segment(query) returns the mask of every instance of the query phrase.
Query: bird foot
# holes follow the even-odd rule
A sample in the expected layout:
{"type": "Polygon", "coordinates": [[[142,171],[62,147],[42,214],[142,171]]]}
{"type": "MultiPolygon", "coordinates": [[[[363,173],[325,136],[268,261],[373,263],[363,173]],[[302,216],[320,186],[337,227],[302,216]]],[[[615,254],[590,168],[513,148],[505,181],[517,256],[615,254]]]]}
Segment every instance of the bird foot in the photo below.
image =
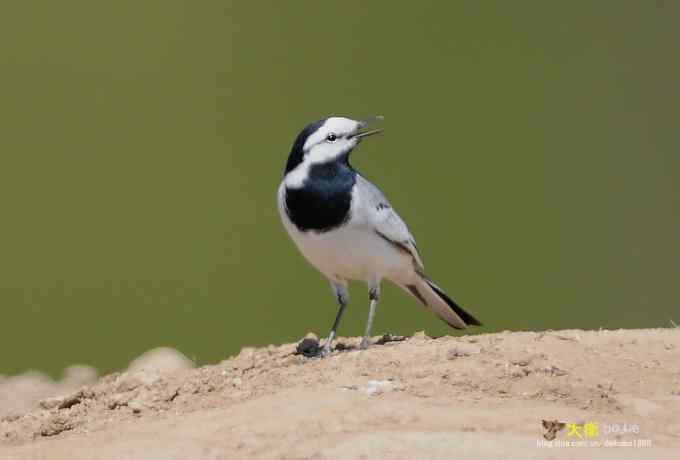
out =
{"type": "Polygon", "coordinates": [[[370,340],[368,337],[364,337],[362,340],[359,348],[362,350],[364,350],[368,349],[371,344],[370,340]]]}
{"type": "Polygon", "coordinates": [[[327,344],[320,348],[318,353],[317,356],[319,358],[324,358],[330,355],[332,351],[331,344],[327,344]]]}

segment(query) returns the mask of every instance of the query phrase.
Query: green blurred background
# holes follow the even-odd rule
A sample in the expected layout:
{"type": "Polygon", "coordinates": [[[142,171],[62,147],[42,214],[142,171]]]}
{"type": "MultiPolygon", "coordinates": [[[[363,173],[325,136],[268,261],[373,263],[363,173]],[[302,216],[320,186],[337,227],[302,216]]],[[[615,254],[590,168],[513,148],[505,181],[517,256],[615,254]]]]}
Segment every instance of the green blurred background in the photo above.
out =
{"type": "MultiPolygon", "coordinates": [[[[362,144],[352,163],[381,186],[415,233],[430,275],[487,325],[481,331],[556,328],[665,327],[680,321],[678,293],[680,270],[680,89],[680,3],[671,1],[535,2],[244,2],[171,0],[4,2],[0,19],[0,205],[0,373],[11,374],[33,367],[56,375],[73,362],[95,365],[103,372],[118,369],[144,351],[159,345],[174,346],[199,363],[217,362],[243,347],[293,341],[311,330],[325,336],[337,309],[327,283],[303,260],[281,228],[274,196],[293,140],[303,125],[330,114],[386,117],[384,134],[362,144]]],[[[452,332],[398,289],[387,285],[374,331],[407,334],[424,329],[434,336],[452,332]]],[[[341,335],[360,335],[367,312],[365,286],[356,283],[341,335]]]]}

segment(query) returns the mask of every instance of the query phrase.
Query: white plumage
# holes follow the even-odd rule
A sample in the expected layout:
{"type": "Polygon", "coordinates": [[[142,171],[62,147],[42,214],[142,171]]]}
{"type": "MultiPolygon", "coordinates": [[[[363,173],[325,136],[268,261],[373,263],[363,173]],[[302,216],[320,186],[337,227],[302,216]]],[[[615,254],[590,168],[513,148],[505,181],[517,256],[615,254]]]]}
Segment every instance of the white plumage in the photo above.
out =
{"type": "Polygon", "coordinates": [[[378,131],[360,132],[366,123],[338,117],[332,117],[307,127],[298,137],[290,156],[285,177],[278,190],[278,208],[285,228],[303,256],[330,280],[340,304],[340,310],[323,352],[327,354],[349,297],[347,291],[347,280],[365,281],[369,287],[371,302],[369,317],[362,347],[367,346],[373,317],[380,292],[380,282],[384,279],[390,280],[431,308],[446,322],[455,328],[465,328],[467,324],[480,324],[477,320],[457,305],[426,277],[423,264],[414,239],[407,226],[380,190],[349,165],[349,154],[362,138],[378,131]],[[336,208],[345,215],[334,215],[336,208]]]}

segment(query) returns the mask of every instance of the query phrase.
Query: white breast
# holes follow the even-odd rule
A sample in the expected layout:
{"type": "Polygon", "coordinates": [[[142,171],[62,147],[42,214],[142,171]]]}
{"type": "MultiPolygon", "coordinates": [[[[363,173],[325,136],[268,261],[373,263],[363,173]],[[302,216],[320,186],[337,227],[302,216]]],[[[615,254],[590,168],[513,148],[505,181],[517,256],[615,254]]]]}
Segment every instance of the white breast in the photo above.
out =
{"type": "Polygon", "coordinates": [[[284,226],[304,257],[316,268],[327,277],[333,279],[349,279],[369,281],[387,278],[397,281],[411,279],[413,272],[411,258],[380,237],[366,220],[361,218],[352,219],[341,227],[322,233],[299,231],[290,220],[285,209],[285,185],[282,183],[278,191],[278,207],[284,226]]]}

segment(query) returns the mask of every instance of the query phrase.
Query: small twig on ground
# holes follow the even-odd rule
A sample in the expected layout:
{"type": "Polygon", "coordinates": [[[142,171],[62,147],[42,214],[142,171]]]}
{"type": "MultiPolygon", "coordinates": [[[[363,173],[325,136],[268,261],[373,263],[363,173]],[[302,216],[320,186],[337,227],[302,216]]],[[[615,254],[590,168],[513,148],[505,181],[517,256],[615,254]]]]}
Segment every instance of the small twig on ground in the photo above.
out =
{"type": "Polygon", "coordinates": [[[377,345],[382,345],[393,342],[399,342],[404,341],[408,338],[404,336],[394,335],[393,335],[389,333],[385,334],[379,339],[374,343],[377,345]]]}

